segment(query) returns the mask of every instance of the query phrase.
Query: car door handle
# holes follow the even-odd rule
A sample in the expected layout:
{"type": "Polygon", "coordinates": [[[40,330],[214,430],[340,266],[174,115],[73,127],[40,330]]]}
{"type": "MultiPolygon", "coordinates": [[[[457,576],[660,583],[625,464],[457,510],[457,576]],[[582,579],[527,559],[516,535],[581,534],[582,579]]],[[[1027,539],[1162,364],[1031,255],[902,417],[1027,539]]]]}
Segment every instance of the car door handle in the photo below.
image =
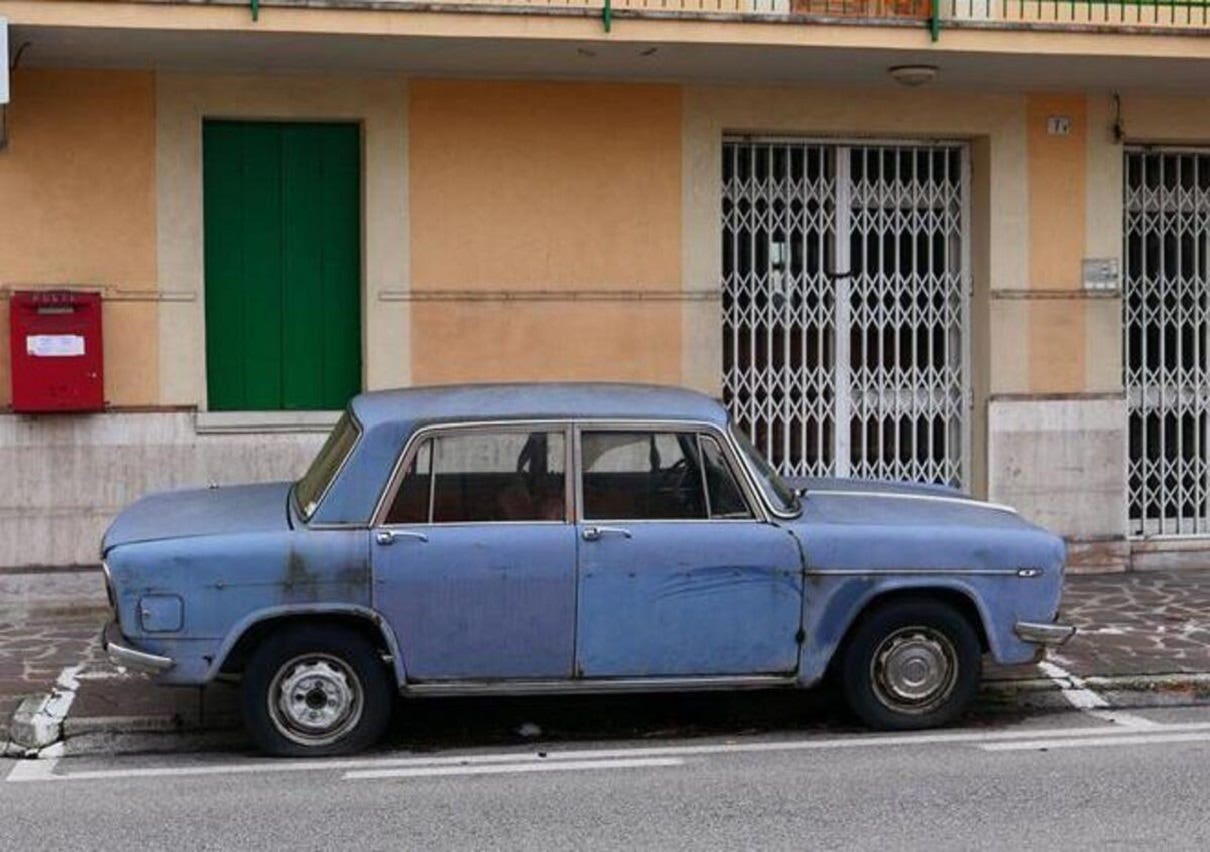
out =
{"type": "Polygon", "coordinates": [[[581,534],[583,539],[587,541],[597,541],[603,536],[609,534],[619,535],[629,539],[632,535],[629,530],[617,527],[601,526],[588,526],[583,529],[581,534]]]}
{"type": "Polygon", "coordinates": [[[428,542],[428,536],[422,533],[418,532],[402,530],[381,530],[376,532],[375,539],[377,543],[382,546],[388,546],[393,544],[397,538],[405,538],[414,539],[423,542],[428,542]]]}

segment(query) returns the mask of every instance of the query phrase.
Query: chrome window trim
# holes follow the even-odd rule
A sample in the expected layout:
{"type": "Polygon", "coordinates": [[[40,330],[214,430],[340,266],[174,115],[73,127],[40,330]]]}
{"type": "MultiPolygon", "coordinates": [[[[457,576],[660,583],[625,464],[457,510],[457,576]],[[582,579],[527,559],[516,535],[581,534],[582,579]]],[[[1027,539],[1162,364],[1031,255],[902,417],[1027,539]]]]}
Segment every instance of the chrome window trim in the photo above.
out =
{"type": "Polygon", "coordinates": [[[935,568],[875,569],[824,569],[808,569],[803,572],[806,576],[824,577],[835,576],[839,577],[858,576],[874,577],[887,576],[988,576],[1023,577],[1017,569],[957,569],[935,568]]]}
{"type": "MultiPolygon", "coordinates": [[[[742,476],[736,469],[736,459],[731,456],[735,455],[728,452],[726,445],[718,441],[715,435],[706,433],[704,437],[714,440],[722,454],[724,463],[735,482],[739,487],[749,512],[749,518],[714,518],[711,511],[711,520],[718,521],[750,521],[756,519],[757,514],[753,509],[753,501],[749,496],[742,482],[742,476]]],[[[709,491],[708,484],[705,479],[704,456],[701,446],[702,433],[699,433],[698,441],[699,453],[703,459],[702,468],[703,481],[709,503],[709,491]]]]}
{"type": "MultiPolygon", "coordinates": [[[[629,429],[669,429],[707,432],[718,440],[726,457],[737,473],[744,496],[754,511],[751,519],[718,519],[710,522],[744,523],[794,519],[802,514],[801,504],[798,512],[779,511],[763,493],[747,460],[737,446],[730,431],[730,419],[725,428],[706,421],[679,419],[662,420],[613,418],[547,418],[527,420],[448,421],[429,424],[414,431],[407,439],[380,494],[368,524],[332,525],[324,528],[341,529],[360,529],[384,527],[385,510],[397,491],[401,472],[418,442],[436,432],[469,429],[544,427],[554,431],[570,431],[573,439],[567,446],[567,463],[570,503],[568,517],[582,524],[581,507],[579,430],[586,427],[612,427],[622,431],[629,429]]],[[[490,522],[495,523],[530,523],[526,522],[490,522]]]]}
{"type": "Polygon", "coordinates": [[[702,446],[702,433],[697,431],[694,435],[694,444],[698,459],[698,469],[699,475],[705,507],[706,519],[712,519],[712,510],[709,487],[706,475],[704,457],[702,446]]]}
{"type": "Polygon", "coordinates": [[[762,523],[769,521],[768,505],[758,498],[753,483],[743,476],[739,478],[742,493],[752,513],[752,517],[741,519],[686,518],[680,519],[639,519],[617,518],[586,519],[583,515],[583,473],[581,436],[584,431],[656,431],[689,432],[699,435],[704,433],[718,440],[726,461],[740,470],[747,470],[735,464],[738,459],[737,449],[731,442],[727,431],[710,422],[691,420],[628,420],[616,419],[578,419],[574,422],[575,430],[575,472],[576,500],[578,511],[576,518],[577,524],[628,523],[762,523]]]}
{"type": "Polygon", "coordinates": [[[571,421],[564,419],[542,419],[538,420],[496,420],[439,422],[420,427],[409,436],[395,462],[390,476],[378,500],[369,525],[373,529],[387,529],[425,527],[443,527],[506,524],[510,525],[525,524],[570,525],[575,517],[570,485],[571,439],[571,421]],[[425,441],[449,433],[500,432],[518,432],[546,431],[562,433],[564,437],[565,517],[560,521],[545,520],[433,522],[432,517],[434,476],[430,477],[429,520],[423,523],[389,524],[385,522],[387,511],[394,500],[402,481],[403,474],[425,441]]]}
{"type": "MultiPolygon", "coordinates": [[[[720,431],[725,440],[724,446],[734,461],[738,461],[738,468],[742,471],[747,487],[757,494],[759,502],[771,517],[783,520],[792,520],[800,517],[804,510],[800,497],[797,511],[779,509],[769,498],[759,483],[757,475],[752,469],[748,459],[739,447],[732,433],[733,429],[737,428],[733,420],[729,419],[725,430],[720,431]]],[[[759,453],[759,449],[753,448],[759,453]]]]}
{"type": "MultiPolygon", "coordinates": [[[[344,412],[348,415],[357,432],[356,438],[322,492],[316,500],[315,507],[310,515],[306,514],[298,501],[297,490],[297,485],[300,480],[295,480],[290,486],[290,498],[294,505],[299,517],[308,529],[333,528],[358,528],[358,525],[321,525],[311,526],[311,520],[318,514],[336,481],[340,478],[349,461],[358,450],[365,435],[365,429],[350,405],[344,412]]],[[[329,436],[338,427],[339,419],[329,432],[329,436]]]]}

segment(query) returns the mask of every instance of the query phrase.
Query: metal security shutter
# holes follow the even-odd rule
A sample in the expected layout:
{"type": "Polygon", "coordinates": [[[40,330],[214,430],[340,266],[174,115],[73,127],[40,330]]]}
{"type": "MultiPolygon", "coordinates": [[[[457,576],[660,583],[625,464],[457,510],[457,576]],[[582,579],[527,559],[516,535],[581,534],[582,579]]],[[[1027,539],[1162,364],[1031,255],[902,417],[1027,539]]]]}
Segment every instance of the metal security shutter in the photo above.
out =
{"type": "Polygon", "coordinates": [[[736,421],[780,470],[791,475],[833,475],[964,484],[969,476],[969,381],[967,326],[969,267],[967,150],[963,144],[845,144],[801,141],[736,139],[723,141],[723,395],[736,421]]]}
{"type": "Polygon", "coordinates": [[[203,132],[205,296],[208,405],[211,410],[329,410],[343,408],[349,397],[361,390],[360,239],[360,131],[358,125],[334,124],[206,121],[203,132]]]}
{"type": "Polygon", "coordinates": [[[1173,535],[1205,535],[1210,529],[1207,471],[1207,410],[1210,399],[1210,377],[1207,372],[1207,288],[1210,283],[1210,151],[1131,149],[1125,153],[1123,307],[1125,383],[1128,411],[1128,529],[1130,536],[1173,535]]]}

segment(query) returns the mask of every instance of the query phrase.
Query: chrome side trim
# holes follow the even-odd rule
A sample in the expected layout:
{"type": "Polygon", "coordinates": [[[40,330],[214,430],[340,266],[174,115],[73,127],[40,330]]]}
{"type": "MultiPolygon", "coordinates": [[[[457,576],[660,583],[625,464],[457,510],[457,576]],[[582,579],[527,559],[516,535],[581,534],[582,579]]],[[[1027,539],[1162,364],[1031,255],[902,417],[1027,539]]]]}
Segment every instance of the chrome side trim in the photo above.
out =
{"type": "Polygon", "coordinates": [[[405,695],[421,697],[435,696],[585,694],[673,691],[698,691],[748,689],[784,688],[798,686],[796,675],[785,675],[677,677],[671,678],[635,678],[520,681],[482,681],[410,682],[403,685],[400,690],[405,695]]]}
{"type": "Polygon", "coordinates": [[[937,502],[982,507],[1005,512],[1015,515],[1019,514],[1015,508],[1005,505],[981,501],[972,498],[919,494],[910,494],[868,491],[857,491],[817,490],[807,489],[806,498],[822,495],[833,497],[857,497],[937,502]]]}
{"type": "Polygon", "coordinates": [[[1061,646],[1071,639],[1076,632],[1076,628],[1071,625],[1056,623],[1043,623],[1017,622],[1014,626],[1014,632],[1022,641],[1053,647],[1061,646]]]}
{"type": "Polygon", "coordinates": [[[153,673],[161,673],[167,671],[175,666],[175,659],[145,652],[123,643],[127,641],[120,631],[117,620],[108,623],[102,631],[101,644],[109,659],[116,665],[153,673]]]}
{"type": "Polygon", "coordinates": [[[803,575],[824,577],[831,576],[994,576],[1017,577],[1021,576],[1017,569],[956,569],[934,568],[905,568],[903,569],[807,569],[803,575]]]}

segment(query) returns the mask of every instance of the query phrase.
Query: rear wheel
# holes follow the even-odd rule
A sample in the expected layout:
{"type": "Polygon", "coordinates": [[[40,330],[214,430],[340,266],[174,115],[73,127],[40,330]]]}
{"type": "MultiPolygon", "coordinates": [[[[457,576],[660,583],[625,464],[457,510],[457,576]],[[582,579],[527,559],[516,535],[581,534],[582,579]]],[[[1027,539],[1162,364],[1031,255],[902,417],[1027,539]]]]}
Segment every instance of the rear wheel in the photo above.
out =
{"type": "Polygon", "coordinates": [[[374,645],[356,632],[343,627],[291,625],[268,635],[251,655],[244,672],[241,700],[245,724],[258,746],[267,753],[280,756],[320,756],[355,753],[371,745],[380,738],[389,722],[394,694],[386,666],[374,645]]]}
{"type": "Polygon", "coordinates": [[[965,712],[977,690],[981,673],[981,648],[975,629],[961,612],[943,602],[927,600],[894,601],[873,611],[858,624],[843,649],[841,660],[842,688],[850,708],[867,726],[885,730],[910,730],[946,725],[965,712]]]}

